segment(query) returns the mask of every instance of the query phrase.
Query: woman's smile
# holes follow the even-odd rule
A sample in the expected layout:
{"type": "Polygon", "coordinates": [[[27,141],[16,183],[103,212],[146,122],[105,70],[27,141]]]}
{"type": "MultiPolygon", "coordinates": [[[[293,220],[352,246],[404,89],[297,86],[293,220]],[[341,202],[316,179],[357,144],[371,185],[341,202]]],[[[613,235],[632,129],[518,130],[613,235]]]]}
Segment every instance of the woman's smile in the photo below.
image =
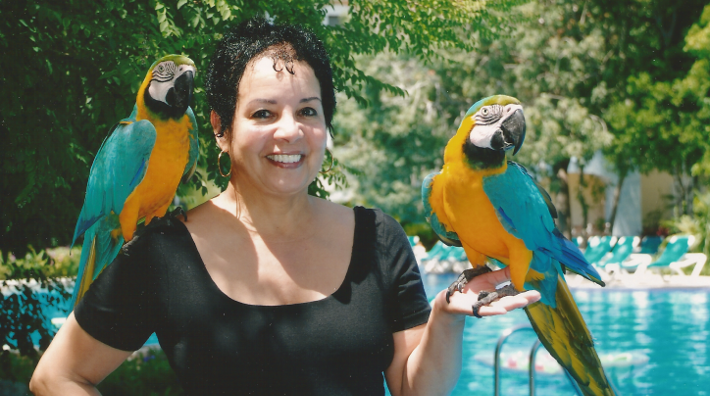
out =
{"type": "Polygon", "coordinates": [[[274,165],[285,168],[295,168],[302,165],[305,156],[301,154],[272,154],[265,157],[270,160],[274,165]]]}

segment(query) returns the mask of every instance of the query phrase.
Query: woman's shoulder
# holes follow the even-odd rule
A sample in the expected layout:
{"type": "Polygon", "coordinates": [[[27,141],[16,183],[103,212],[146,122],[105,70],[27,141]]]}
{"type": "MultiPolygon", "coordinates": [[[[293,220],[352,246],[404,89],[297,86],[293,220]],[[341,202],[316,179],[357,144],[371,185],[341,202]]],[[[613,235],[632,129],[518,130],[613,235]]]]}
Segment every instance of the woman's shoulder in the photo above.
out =
{"type": "Polygon", "coordinates": [[[217,207],[214,201],[220,198],[221,194],[218,196],[208,200],[188,210],[182,218],[183,222],[186,222],[192,220],[199,220],[207,216],[210,216],[210,213],[214,211],[217,207]]]}
{"type": "Polygon", "coordinates": [[[200,225],[214,223],[215,219],[224,217],[229,212],[223,201],[222,194],[221,194],[189,210],[181,219],[184,225],[192,232],[195,225],[200,225]]]}
{"type": "Polygon", "coordinates": [[[361,206],[357,206],[353,209],[357,217],[372,223],[375,228],[379,230],[390,231],[398,231],[402,229],[400,223],[392,216],[378,208],[369,208],[361,206]]]}
{"type": "Polygon", "coordinates": [[[315,211],[318,214],[316,223],[318,228],[330,234],[341,234],[354,228],[355,224],[355,215],[352,209],[343,205],[319,198],[314,197],[315,211]]]}

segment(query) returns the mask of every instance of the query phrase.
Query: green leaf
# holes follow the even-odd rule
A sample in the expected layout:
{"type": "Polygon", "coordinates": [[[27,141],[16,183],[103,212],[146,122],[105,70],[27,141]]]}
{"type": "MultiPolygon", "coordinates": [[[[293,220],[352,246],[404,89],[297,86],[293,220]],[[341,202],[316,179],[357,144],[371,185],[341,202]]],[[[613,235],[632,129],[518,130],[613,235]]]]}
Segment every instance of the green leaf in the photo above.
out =
{"type": "Polygon", "coordinates": [[[162,23],[166,23],[167,17],[165,10],[163,9],[164,10],[160,11],[157,12],[158,22],[162,24],[162,23]]]}

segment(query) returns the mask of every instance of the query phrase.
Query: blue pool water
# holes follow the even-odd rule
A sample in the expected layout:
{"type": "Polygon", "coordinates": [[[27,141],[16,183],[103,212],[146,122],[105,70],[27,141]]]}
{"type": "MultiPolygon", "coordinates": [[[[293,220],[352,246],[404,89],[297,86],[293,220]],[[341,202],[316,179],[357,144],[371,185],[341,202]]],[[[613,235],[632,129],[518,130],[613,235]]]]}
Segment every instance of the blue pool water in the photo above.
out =
{"type": "MultiPolygon", "coordinates": [[[[571,290],[595,340],[599,355],[631,352],[648,358],[645,362],[625,367],[607,367],[607,374],[620,396],[641,395],[710,395],[710,289],[628,290],[595,288],[571,290]]],[[[504,330],[529,322],[521,309],[505,315],[480,319],[468,318],[464,335],[465,348],[462,374],[452,396],[493,395],[493,367],[481,361],[492,359],[497,341],[504,330]]],[[[574,391],[563,374],[537,374],[536,379],[537,395],[573,395],[574,391]]],[[[508,370],[501,373],[501,395],[529,395],[527,373],[508,370]]],[[[513,334],[503,348],[503,353],[510,355],[520,354],[527,355],[536,337],[530,330],[513,334]]],[[[437,275],[423,275],[426,292],[431,298],[455,279],[455,274],[437,275]]],[[[49,318],[64,316],[68,306],[45,307],[49,318]]],[[[154,334],[147,344],[157,344],[154,334]]]]}
{"type": "MultiPolygon", "coordinates": [[[[572,290],[574,297],[596,342],[598,354],[613,354],[631,352],[648,358],[647,362],[625,367],[606,367],[607,374],[620,396],[641,395],[710,395],[710,289],[628,290],[595,288],[572,290]]],[[[493,367],[473,358],[488,355],[492,359],[497,341],[503,331],[514,326],[529,323],[524,311],[518,310],[503,316],[478,319],[468,317],[464,335],[465,350],[462,375],[452,395],[493,395],[493,382],[494,372],[493,367]]],[[[574,391],[565,376],[538,374],[535,379],[537,395],[574,395],[574,391]]],[[[529,389],[527,372],[503,371],[501,375],[501,395],[529,395],[529,389]]],[[[536,338],[530,330],[513,334],[503,347],[503,353],[512,354],[523,350],[526,357],[536,338]]],[[[425,288],[430,297],[450,284],[455,278],[454,274],[440,275],[424,275],[425,288]]]]}

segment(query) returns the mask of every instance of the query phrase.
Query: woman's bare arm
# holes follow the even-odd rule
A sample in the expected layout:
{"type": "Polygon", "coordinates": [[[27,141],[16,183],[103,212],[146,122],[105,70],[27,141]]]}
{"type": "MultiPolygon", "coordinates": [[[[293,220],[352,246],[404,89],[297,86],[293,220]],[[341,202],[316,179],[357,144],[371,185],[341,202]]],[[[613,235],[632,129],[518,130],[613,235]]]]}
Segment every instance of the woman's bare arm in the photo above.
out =
{"type": "MultiPolygon", "coordinates": [[[[393,334],[395,349],[393,361],[385,373],[389,389],[393,396],[426,395],[448,395],[456,384],[461,372],[463,341],[463,332],[465,324],[465,317],[472,315],[472,306],[478,299],[477,292],[481,290],[491,290],[498,284],[510,279],[509,268],[491,272],[477,277],[465,287],[464,293],[455,293],[451,296],[450,303],[446,303],[445,290],[439,293],[434,300],[431,315],[427,324],[393,334]]],[[[506,297],[480,309],[479,314],[483,316],[501,315],[539,300],[540,294],[536,291],[529,291],[515,296],[506,297]]]]}
{"type": "Polygon", "coordinates": [[[106,345],[93,338],[81,328],[71,313],[41,358],[33,374],[30,384],[30,389],[36,396],[53,395],[100,395],[95,386],[120,365],[132,352],[119,350],[106,345]]]}

